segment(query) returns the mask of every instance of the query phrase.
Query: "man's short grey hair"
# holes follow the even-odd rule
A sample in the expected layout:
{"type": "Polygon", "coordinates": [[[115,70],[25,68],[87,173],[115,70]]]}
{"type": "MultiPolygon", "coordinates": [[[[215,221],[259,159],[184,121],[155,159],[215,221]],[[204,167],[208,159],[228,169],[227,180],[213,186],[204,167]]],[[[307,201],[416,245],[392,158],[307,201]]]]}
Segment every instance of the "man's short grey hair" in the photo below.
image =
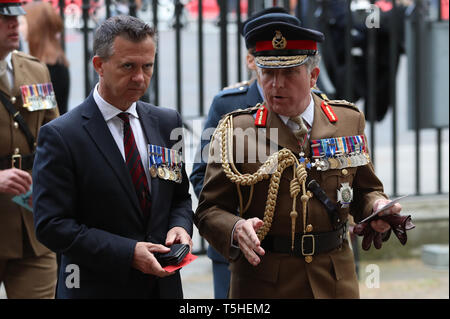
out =
{"type": "Polygon", "coordinates": [[[309,73],[310,72],[315,68],[320,66],[319,65],[321,57],[319,53],[318,53],[315,55],[309,56],[306,61],[304,65],[307,67],[309,73]]]}
{"type": "Polygon", "coordinates": [[[156,31],[146,23],[139,19],[131,16],[119,15],[110,18],[103,22],[96,31],[94,37],[94,47],[93,45],[94,54],[104,59],[110,58],[113,54],[113,44],[116,37],[121,36],[130,41],[137,42],[143,41],[149,36],[153,39],[156,45],[156,31]]]}

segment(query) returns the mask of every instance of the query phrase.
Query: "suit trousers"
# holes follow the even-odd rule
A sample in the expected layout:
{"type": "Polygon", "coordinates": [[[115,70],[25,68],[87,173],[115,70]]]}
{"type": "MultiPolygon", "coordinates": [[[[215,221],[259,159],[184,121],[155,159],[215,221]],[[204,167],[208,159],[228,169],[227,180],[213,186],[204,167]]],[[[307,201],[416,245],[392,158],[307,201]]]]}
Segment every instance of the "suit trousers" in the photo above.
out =
{"type": "Polygon", "coordinates": [[[0,282],[4,283],[5,288],[8,299],[50,299],[54,298],[57,278],[57,273],[56,255],[52,251],[40,256],[29,255],[22,258],[14,259],[0,259],[0,282]]]}

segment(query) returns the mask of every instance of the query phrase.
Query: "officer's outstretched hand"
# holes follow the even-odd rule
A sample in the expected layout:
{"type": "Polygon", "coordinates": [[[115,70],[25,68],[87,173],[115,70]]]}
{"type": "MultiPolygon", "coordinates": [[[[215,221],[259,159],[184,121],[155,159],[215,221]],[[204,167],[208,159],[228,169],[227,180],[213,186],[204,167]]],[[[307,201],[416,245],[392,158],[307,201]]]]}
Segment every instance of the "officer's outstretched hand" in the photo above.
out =
{"type": "Polygon", "coordinates": [[[256,234],[258,229],[264,225],[263,221],[258,218],[250,218],[252,219],[238,221],[234,229],[233,238],[234,242],[236,242],[246,258],[252,266],[256,266],[261,262],[259,255],[261,256],[265,254],[264,249],[260,246],[260,242],[256,234]]]}
{"type": "MultiPolygon", "coordinates": [[[[376,231],[380,233],[383,233],[389,230],[391,227],[389,224],[381,219],[377,219],[379,220],[373,220],[370,224],[372,228],[376,231]]],[[[402,209],[401,205],[398,202],[391,207],[379,213],[379,216],[382,216],[394,214],[399,214],[402,209]]],[[[391,200],[383,199],[379,199],[374,202],[373,209],[374,212],[385,205],[392,201],[391,200]]]]}

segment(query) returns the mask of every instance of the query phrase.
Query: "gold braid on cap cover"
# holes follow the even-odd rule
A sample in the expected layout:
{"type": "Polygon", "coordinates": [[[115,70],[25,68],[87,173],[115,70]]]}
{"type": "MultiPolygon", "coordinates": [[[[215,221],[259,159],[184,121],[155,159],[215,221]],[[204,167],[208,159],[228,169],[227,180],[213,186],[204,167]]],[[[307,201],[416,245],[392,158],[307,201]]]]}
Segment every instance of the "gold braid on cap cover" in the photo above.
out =
{"type": "Polygon", "coordinates": [[[227,177],[231,182],[236,184],[240,203],[240,215],[242,216],[250,205],[253,193],[253,187],[256,183],[269,178],[269,174],[276,165],[276,170],[270,178],[270,182],[263,219],[264,225],[258,230],[257,234],[260,241],[262,241],[270,230],[274,215],[278,193],[281,175],[286,168],[294,165],[293,174],[293,178],[290,184],[290,195],[293,200],[292,210],[290,214],[291,220],[291,249],[294,250],[294,240],[296,219],[298,215],[296,211],[296,196],[302,191],[303,224],[305,233],[307,200],[311,197],[309,192],[306,191],[306,181],[307,175],[305,162],[300,163],[292,151],[286,148],[272,154],[258,170],[252,174],[243,174],[239,172],[233,162],[233,115],[231,114],[226,116],[220,124],[217,131],[220,135],[220,147],[222,167],[227,177]],[[243,206],[243,201],[240,189],[241,184],[243,186],[251,186],[250,191],[249,200],[245,208],[243,206]]]}

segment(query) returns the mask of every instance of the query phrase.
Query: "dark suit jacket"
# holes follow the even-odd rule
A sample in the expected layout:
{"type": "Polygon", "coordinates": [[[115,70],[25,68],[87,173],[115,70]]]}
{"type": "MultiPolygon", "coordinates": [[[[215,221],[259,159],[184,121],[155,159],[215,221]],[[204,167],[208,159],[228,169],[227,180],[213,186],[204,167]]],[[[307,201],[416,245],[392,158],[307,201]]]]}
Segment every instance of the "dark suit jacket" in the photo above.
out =
{"type": "MultiPolygon", "coordinates": [[[[33,193],[35,226],[38,239],[51,249],[62,254],[57,293],[57,298],[145,298],[149,296],[149,277],[131,267],[135,245],[139,240],[164,244],[168,230],[175,226],[182,226],[192,236],[192,214],[191,199],[188,191],[189,183],[183,166],[183,181],[180,185],[171,181],[152,178],[150,188],[152,203],[151,218],[146,226],[144,222],[128,169],[100,111],[91,94],[80,106],[54,121],[42,127],[39,134],[37,150],[33,173],[33,193]],[[66,278],[71,272],[66,273],[66,267],[71,264],[78,265],[80,272],[80,288],[67,288],[66,278]]],[[[148,143],[173,148],[182,143],[181,135],[174,137],[178,140],[170,140],[171,130],[182,126],[181,118],[176,111],[138,102],[137,109],[148,143]]],[[[158,280],[160,297],[182,298],[181,280],[178,274],[158,280]]]]}

